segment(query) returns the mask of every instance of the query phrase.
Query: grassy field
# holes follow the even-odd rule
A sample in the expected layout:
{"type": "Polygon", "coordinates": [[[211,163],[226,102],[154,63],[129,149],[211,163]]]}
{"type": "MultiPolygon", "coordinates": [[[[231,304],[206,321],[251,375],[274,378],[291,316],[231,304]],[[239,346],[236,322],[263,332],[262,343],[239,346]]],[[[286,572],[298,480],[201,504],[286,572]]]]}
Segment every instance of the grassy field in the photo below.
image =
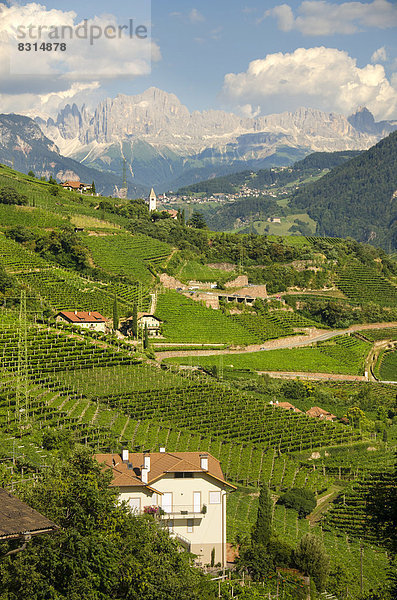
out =
{"type": "MultiPolygon", "coordinates": [[[[326,343],[317,347],[310,347],[261,351],[250,353],[222,355],[220,360],[219,356],[206,356],[196,357],[195,364],[205,367],[218,366],[222,360],[224,367],[240,369],[250,369],[258,371],[280,371],[337,373],[353,375],[363,375],[364,358],[369,350],[370,346],[364,342],[354,342],[354,347],[350,348],[340,343],[326,343]]],[[[176,364],[186,364],[186,358],[169,358],[167,361],[176,364]]]]}
{"type": "Polygon", "coordinates": [[[275,236],[279,235],[284,236],[291,234],[290,229],[295,224],[295,220],[297,219],[305,223],[310,229],[311,233],[315,233],[316,227],[316,222],[310,218],[308,214],[291,214],[281,218],[281,223],[273,223],[265,221],[254,221],[253,225],[258,233],[265,236],[267,234],[275,236]]]}

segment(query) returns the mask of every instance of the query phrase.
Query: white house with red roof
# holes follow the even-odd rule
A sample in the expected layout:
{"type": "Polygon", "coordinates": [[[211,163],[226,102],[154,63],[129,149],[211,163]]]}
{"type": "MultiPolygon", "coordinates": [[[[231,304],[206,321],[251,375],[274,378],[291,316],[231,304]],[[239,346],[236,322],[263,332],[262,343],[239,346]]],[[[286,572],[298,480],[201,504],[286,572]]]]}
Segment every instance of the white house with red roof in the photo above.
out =
{"type": "Polygon", "coordinates": [[[65,181],[65,182],[61,184],[63,188],[72,191],[82,192],[91,191],[92,187],[92,185],[83,183],[79,181],[65,181]]]}
{"type": "Polygon", "coordinates": [[[170,532],[176,538],[191,552],[196,555],[198,563],[203,565],[211,563],[211,552],[215,551],[215,562],[226,566],[226,495],[237,488],[225,480],[219,461],[210,454],[197,452],[167,452],[161,447],[160,452],[133,453],[123,450],[122,454],[98,454],[94,457],[101,463],[112,470],[113,476],[111,486],[119,488],[120,500],[126,502],[135,513],[153,513],[170,532]]]}
{"type": "Polygon", "coordinates": [[[106,328],[106,320],[98,311],[60,311],[56,316],[56,322],[65,323],[75,325],[97,331],[105,332],[106,328]]]}

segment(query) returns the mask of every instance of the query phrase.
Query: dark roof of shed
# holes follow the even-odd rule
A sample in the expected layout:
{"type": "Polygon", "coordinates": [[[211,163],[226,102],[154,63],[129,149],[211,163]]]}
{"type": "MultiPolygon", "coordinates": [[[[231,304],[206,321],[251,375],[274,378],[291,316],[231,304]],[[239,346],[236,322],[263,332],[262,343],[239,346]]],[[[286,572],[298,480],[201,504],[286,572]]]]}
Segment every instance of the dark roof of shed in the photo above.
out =
{"type": "Polygon", "coordinates": [[[18,538],[26,534],[36,535],[40,533],[50,533],[60,529],[57,525],[43,515],[2,488],[0,488],[0,540],[18,538]]]}

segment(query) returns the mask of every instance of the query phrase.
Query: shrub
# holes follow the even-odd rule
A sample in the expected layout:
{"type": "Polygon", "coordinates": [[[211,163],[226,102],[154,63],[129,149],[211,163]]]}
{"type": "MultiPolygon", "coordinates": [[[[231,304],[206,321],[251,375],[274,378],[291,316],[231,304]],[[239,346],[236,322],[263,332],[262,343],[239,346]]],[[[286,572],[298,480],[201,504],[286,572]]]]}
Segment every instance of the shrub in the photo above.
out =
{"type": "Polygon", "coordinates": [[[278,504],[281,504],[289,508],[295,509],[299,514],[300,517],[304,517],[311,513],[316,506],[316,500],[313,492],[307,489],[299,488],[292,488],[292,489],[283,494],[278,500],[278,504]]]}
{"type": "Polygon", "coordinates": [[[20,193],[12,187],[3,187],[0,191],[0,204],[13,205],[28,205],[28,200],[26,196],[20,193]]]}
{"type": "Polygon", "coordinates": [[[329,558],[320,539],[314,535],[310,534],[306,534],[300,540],[294,553],[295,562],[297,567],[306,575],[312,577],[318,591],[323,591],[328,577],[329,569],[329,558]]]}

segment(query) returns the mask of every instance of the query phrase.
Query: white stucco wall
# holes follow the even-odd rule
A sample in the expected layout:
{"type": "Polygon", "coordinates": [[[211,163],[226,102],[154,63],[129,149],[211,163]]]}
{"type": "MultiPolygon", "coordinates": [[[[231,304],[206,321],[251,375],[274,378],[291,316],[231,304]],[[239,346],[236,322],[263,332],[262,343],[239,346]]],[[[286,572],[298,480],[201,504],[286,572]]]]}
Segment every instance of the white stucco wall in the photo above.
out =
{"type": "Polygon", "coordinates": [[[191,545],[190,551],[198,555],[198,560],[203,564],[210,563],[212,549],[215,548],[215,563],[225,564],[226,560],[226,486],[204,473],[194,473],[192,478],[175,478],[173,474],[167,474],[157,481],[152,483],[151,486],[164,494],[171,493],[171,507],[166,506],[169,496],[157,494],[151,494],[144,488],[120,488],[120,499],[125,501],[143,513],[145,506],[160,506],[166,510],[166,514],[161,517],[161,521],[174,533],[189,541],[191,545]],[[194,492],[200,493],[200,500],[194,508],[194,492]],[[206,505],[207,510],[204,515],[201,508],[206,505]],[[219,500],[216,504],[213,500],[219,500]],[[188,514],[182,514],[183,510],[188,514]]]}

